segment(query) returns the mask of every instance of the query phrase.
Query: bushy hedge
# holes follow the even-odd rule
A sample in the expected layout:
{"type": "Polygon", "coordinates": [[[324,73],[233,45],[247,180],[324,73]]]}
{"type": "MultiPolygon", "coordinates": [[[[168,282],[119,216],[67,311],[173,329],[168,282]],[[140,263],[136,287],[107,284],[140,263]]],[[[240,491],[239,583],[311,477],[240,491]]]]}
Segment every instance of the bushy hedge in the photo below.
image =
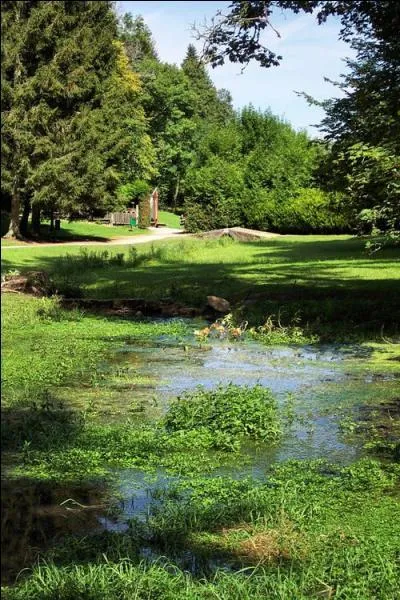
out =
{"type": "Polygon", "coordinates": [[[185,230],[192,233],[242,225],[244,216],[241,203],[229,198],[218,204],[214,202],[208,205],[203,205],[193,202],[186,202],[184,211],[185,217],[185,230]]]}
{"type": "Polygon", "coordinates": [[[326,193],[317,188],[299,188],[296,193],[259,190],[246,190],[239,200],[228,198],[206,204],[195,202],[187,202],[185,206],[185,226],[188,232],[197,232],[241,225],[256,229],[281,233],[304,234],[312,234],[345,233],[351,231],[351,217],[342,198],[338,195],[326,193]]]}
{"type": "Polygon", "coordinates": [[[185,213],[185,227],[187,231],[193,232],[237,226],[243,222],[243,209],[246,192],[242,171],[237,164],[232,164],[218,157],[213,157],[205,166],[191,171],[188,176],[186,182],[185,196],[186,200],[184,209],[185,213]]]}
{"type": "Polygon", "coordinates": [[[297,233],[302,234],[323,233],[337,233],[349,231],[349,217],[341,196],[326,193],[317,188],[299,188],[295,194],[280,192],[267,192],[263,190],[254,193],[254,198],[245,206],[246,225],[253,228],[283,233],[297,233]]]}

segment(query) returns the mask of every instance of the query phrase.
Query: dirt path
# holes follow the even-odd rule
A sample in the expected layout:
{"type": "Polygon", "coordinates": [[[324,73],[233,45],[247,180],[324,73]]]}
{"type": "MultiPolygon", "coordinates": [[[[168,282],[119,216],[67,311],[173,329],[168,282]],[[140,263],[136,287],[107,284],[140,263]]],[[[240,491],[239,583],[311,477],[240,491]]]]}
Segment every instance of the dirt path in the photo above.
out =
{"type": "Polygon", "coordinates": [[[90,246],[119,245],[133,245],[176,237],[185,237],[189,234],[184,234],[182,230],[165,227],[161,228],[149,228],[150,234],[138,235],[126,237],[113,238],[106,241],[89,241],[57,242],[49,243],[31,242],[19,245],[1,246],[1,250],[35,247],[46,248],[44,247],[73,246],[90,246]]]}
{"type": "MultiPolygon", "coordinates": [[[[116,245],[133,245],[165,239],[178,238],[185,238],[196,237],[196,234],[184,233],[181,229],[177,229],[165,227],[160,228],[150,227],[149,230],[152,233],[125,237],[112,238],[105,241],[91,241],[55,242],[51,243],[31,242],[19,245],[2,246],[0,250],[35,247],[76,246],[93,246],[116,245]]],[[[198,237],[221,237],[221,235],[229,234],[236,239],[241,241],[263,239],[267,238],[280,237],[280,234],[248,229],[240,227],[236,227],[200,233],[198,237]]]]}

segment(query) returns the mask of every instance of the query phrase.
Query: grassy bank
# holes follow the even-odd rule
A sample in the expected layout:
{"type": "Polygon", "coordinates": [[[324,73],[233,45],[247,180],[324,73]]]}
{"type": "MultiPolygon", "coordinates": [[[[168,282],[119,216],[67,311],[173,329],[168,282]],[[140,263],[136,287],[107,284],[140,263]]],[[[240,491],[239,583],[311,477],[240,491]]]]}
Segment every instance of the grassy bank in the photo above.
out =
{"type": "Polygon", "coordinates": [[[319,461],[310,463],[293,463],[276,468],[263,481],[220,479],[195,479],[163,491],[145,523],[132,522],[129,534],[104,534],[82,540],[70,539],[47,555],[47,563],[35,568],[30,576],[15,587],[5,590],[4,597],[8,599],[56,600],[89,599],[127,600],[133,597],[143,599],[257,599],[295,600],[317,598],[337,598],[343,600],[392,600],[398,597],[398,567],[397,558],[400,517],[398,501],[392,494],[398,480],[398,470],[368,460],[343,469],[319,461]],[[153,563],[142,561],[139,550],[142,543],[153,549],[153,563]],[[226,569],[216,569],[223,563],[226,569]]]}
{"type": "Polygon", "coordinates": [[[303,327],[308,324],[332,336],[350,337],[367,332],[379,337],[381,330],[394,333],[400,318],[400,308],[398,300],[400,293],[400,250],[387,248],[372,256],[365,253],[364,241],[344,236],[283,236],[272,240],[250,243],[239,243],[224,239],[219,241],[193,240],[160,242],[131,249],[120,247],[105,250],[101,248],[83,253],[80,248],[37,248],[6,250],[3,255],[3,270],[17,269],[21,270],[44,269],[52,274],[61,292],[66,289],[71,296],[75,293],[94,298],[113,298],[136,297],[148,299],[170,298],[201,307],[205,305],[207,295],[221,296],[229,300],[240,318],[248,320],[252,324],[261,325],[267,317],[273,315],[273,322],[285,325],[299,323],[303,327]]]}

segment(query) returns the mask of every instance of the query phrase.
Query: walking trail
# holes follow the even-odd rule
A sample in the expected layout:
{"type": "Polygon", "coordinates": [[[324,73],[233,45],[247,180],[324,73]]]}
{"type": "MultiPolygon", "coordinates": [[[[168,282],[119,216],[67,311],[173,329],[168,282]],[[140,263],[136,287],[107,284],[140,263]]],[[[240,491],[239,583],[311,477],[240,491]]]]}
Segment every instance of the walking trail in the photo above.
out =
{"type": "MultiPolygon", "coordinates": [[[[134,235],[127,237],[121,237],[100,241],[86,240],[67,242],[56,242],[48,243],[34,242],[18,245],[2,246],[0,250],[35,247],[74,246],[87,246],[91,245],[95,246],[114,245],[133,245],[165,239],[176,238],[188,238],[196,236],[196,234],[185,233],[180,229],[165,227],[159,228],[151,227],[147,230],[152,233],[140,235],[134,235]]],[[[228,235],[231,237],[240,241],[252,241],[276,237],[280,237],[280,234],[237,227],[233,227],[205,232],[197,235],[200,237],[205,237],[218,238],[224,235],[228,235]]]]}
{"type": "Polygon", "coordinates": [[[176,237],[185,237],[190,234],[184,234],[181,229],[176,229],[165,227],[161,228],[149,227],[150,234],[134,235],[127,237],[114,238],[104,241],[93,241],[87,240],[67,242],[55,242],[51,243],[31,242],[24,244],[18,245],[2,246],[1,249],[2,250],[32,247],[39,247],[70,246],[81,246],[128,245],[132,245],[164,239],[176,237]]]}

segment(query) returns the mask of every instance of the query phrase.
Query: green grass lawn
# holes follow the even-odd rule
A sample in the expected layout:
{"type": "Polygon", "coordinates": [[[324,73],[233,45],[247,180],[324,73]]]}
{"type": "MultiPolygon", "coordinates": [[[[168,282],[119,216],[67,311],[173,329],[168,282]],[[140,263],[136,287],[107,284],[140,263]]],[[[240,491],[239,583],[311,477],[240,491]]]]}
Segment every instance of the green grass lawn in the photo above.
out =
{"type": "Polygon", "coordinates": [[[181,228],[180,217],[177,215],[173,213],[166,211],[159,210],[159,223],[160,225],[164,225],[168,227],[179,229],[181,228]]]}
{"type": "Polygon", "coordinates": [[[392,325],[399,321],[400,273],[400,249],[385,249],[371,256],[364,249],[365,241],[347,236],[283,236],[257,242],[240,243],[229,240],[202,240],[194,239],[161,241],[139,246],[134,250],[121,246],[109,247],[107,258],[99,259],[103,246],[88,250],[89,254],[83,257],[81,248],[43,248],[11,249],[3,251],[3,270],[17,269],[22,270],[43,269],[53,274],[61,287],[66,284],[81,288],[85,296],[96,298],[113,298],[136,297],[155,299],[167,297],[200,307],[205,304],[207,295],[217,295],[228,299],[236,308],[242,306],[247,318],[258,320],[280,310],[284,319],[293,318],[298,313],[303,322],[321,320],[335,327],[345,321],[357,329],[365,323],[372,323],[377,327],[392,325]]]}
{"type": "MultiPolygon", "coordinates": [[[[116,226],[104,225],[100,223],[85,221],[73,221],[61,220],[61,231],[53,232],[49,231],[48,224],[44,224],[41,229],[41,236],[39,241],[45,242],[80,241],[90,240],[95,241],[104,241],[121,237],[126,237],[149,233],[148,230],[139,229],[138,227],[132,229],[128,226],[116,226]]],[[[166,211],[159,211],[159,220],[160,224],[173,228],[180,228],[180,217],[174,214],[166,211]]],[[[10,240],[1,238],[1,245],[6,247],[13,245],[26,245],[30,243],[16,240],[10,240]]]]}

